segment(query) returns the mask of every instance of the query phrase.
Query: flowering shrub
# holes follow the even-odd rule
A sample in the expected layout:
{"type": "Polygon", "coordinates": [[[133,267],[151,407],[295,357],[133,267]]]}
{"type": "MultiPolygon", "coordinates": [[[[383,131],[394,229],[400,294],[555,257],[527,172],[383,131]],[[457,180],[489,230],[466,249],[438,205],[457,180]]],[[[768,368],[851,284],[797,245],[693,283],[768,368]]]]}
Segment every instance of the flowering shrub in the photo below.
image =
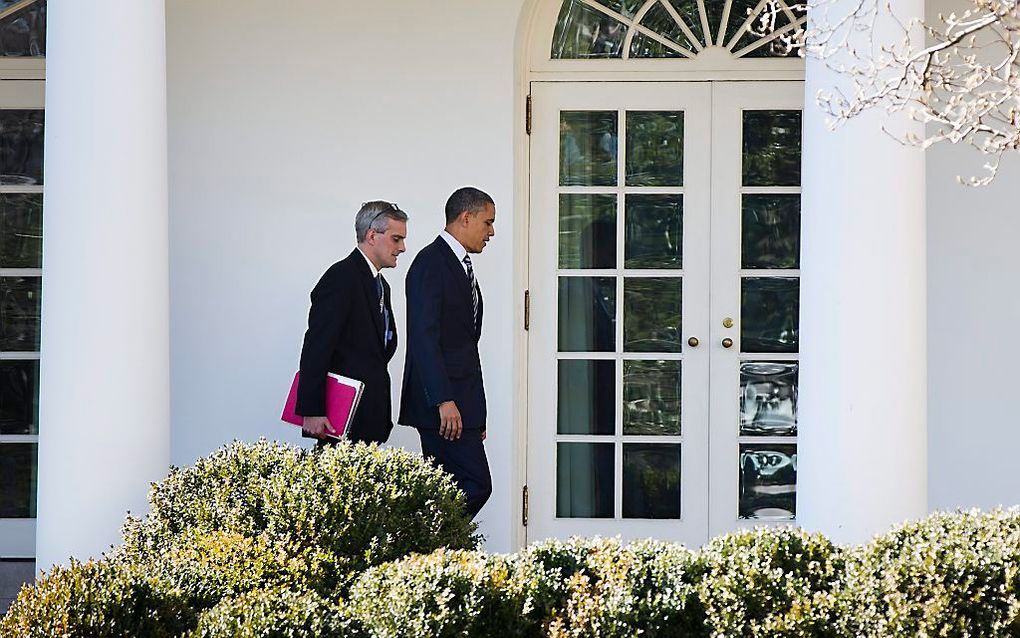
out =
{"type": "Polygon", "coordinates": [[[57,567],[31,587],[24,587],[4,618],[0,622],[0,637],[39,638],[67,637],[110,638],[126,636],[144,636],[148,638],[173,638],[195,626],[195,615],[182,592],[122,561],[104,560],[84,563],[72,561],[69,567],[57,567]]]}
{"type": "Polygon", "coordinates": [[[342,608],[330,604],[314,593],[293,591],[289,589],[253,590],[239,597],[226,599],[200,617],[198,627],[187,638],[371,638],[357,622],[348,617],[342,608]]]}
{"type": "Polygon", "coordinates": [[[860,635],[878,638],[908,636],[1020,636],[1020,509],[980,513],[975,511],[952,514],[939,513],[920,521],[901,526],[879,537],[859,550],[851,563],[848,585],[852,614],[846,618],[860,635]]]}
{"type": "Polygon", "coordinates": [[[846,569],[846,553],[823,536],[792,528],[762,529],[726,534],[710,542],[699,554],[707,572],[699,585],[700,598],[705,607],[707,629],[713,638],[740,636],[768,638],[833,638],[840,635],[836,622],[842,600],[840,596],[846,569]]]}

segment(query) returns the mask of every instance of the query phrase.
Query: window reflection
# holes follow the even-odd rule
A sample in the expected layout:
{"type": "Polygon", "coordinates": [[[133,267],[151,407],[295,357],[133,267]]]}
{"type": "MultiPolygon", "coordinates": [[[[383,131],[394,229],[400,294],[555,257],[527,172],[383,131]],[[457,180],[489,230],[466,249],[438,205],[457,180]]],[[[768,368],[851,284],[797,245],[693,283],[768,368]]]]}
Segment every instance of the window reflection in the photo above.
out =
{"type": "Polygon", "coordinates": [[[614,518],[614,488],[615,482],[614,447],[613,443],[557,443],[557,518],[614,518]]]}
{"type": "Polygon", "coordinates": [[[37,470],[37,443],[0,443],[0,518],[36,518],[37,470]]]}
{"type": "Polygon", "coordinates": [[[616,19],[588,6],[579,0],[566,0],[563,5],[554,35],[551,56],[555,59],[620,58],[627,32],[627,27],[616,19]]]}
{"type": "Polygon", "coordinates": [[[740,447],[739,465],[740,469],[739,488],[739,517],[745,519],[795,519],[796,509],[797,449],[795,445],[741,445],[740,447]]]}
{"type": "MultiPolygon", "coordinates": [[[[44,57],[46,53],[46,17],[47,5],[46,0],[37,0],[35,3],[7,17],[0,21],[0,55],[7,57],[44,57]]],[[[0,11],[12,6],[19,0],[0,0],[0,11]]]]}
{"type": "Polygon", "coordinates": [[[740,435],[792,436],[797,434],[798,364],[793,362],[748,362],[740,365],[740,435]]]}

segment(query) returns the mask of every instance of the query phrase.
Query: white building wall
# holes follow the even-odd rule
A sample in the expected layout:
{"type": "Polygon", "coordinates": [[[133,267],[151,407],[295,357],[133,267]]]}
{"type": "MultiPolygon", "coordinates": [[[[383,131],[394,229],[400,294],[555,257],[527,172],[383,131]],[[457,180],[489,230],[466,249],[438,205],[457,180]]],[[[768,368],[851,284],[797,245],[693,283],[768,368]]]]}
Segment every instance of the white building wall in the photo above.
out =
{"type": "MultiPolygon", "coordinates": [[[[476,266],[488,302],[482,347],[490,407],[489,452],[496,489],[481,517],[490,550],[510,550],[517,522],[511,518],[520,485],[513,484],[514,454],[513,309],[514,215],[524,213],[524,202],[514,202],[514,92],[515,38],[524,0],[447,0],[441,4],[388,0],[359,3],[307,0],[282,4],[274,0],[173,0],[167,8],[170,163],[172,459],[182,465],[235,438],[251,440],[264,435],[299,443],[299,435],[278,421],[280,405],[297,362],[311,287],[324,269],[354,246],[350,219],[362,200],[393,199],[411,214],[409,250],[398,269],[386,272],[397,300],[403,298],[403,277],[414,253],[433,238],[442,225],[442,206],[452,189],[469,183],[490,191],[498,205],[497,236],[476,266]]],[[[1010,365],[1017,349],[1009,331],[1020,316],[1020,301],[1013,292],[1020,274],[1013,244],[1020,223],[1015,200],[1017,169],[983,192],[957,186],[953,177],[964,170],[959,149],[933,150],[928,160],[930,505],[937,508],[1019,502],[1020,474],[1012,469],[1020,435],[1011,411],[1016,398],[1010,365]]],[[[414,431],[399,427],[391,441],[417,450],[414,431]]],[[[403,359],[402,346],[391,367],[397,399],[403,359]]],[[[399,303],[395,312],[402,328],[404,310],[399,303]]]]}
{"type": "MultiPolygon", "coordinates": [[[[378,0],[358,3],[315,0],[281,3],[275,0],[176,0],[167,3],[170,162],[172,460],[183,465],[233,439],[253,440],[263,435],[299,443],[299,431],[278,421],[282,403],[298,361],[311,289],[323,271],[354,248],[353,215],[363,201],[382,197],[399,203],[411,216],[408,251],[395,271],[386,271],[397,301],[404,298],[403,279],[414,253],[433,240],[443,225],[443,205],[453,189],[470,183],[488,191],[497,202],[497,235],[475,265],[487,302],[482,348],[490,415],[488,451],[495,481],[494,495],[481,516],[490,549],[510,550],[513,504],[520,487],[512,484],[513,367],[513,136],[514,116],[514,45],[522,0],[446,0],[436,3],[378,0]]],[[[399,427],[391,441],[418,450],[415,431],[399,427]]],[[[391,367],[396,401],[404,356],[403,343],[391,367]]],[[[403,338],[403,303],[394,308],[403,338]]]]}
{"type": "MultiPolygon", "coordinates": [[[[1017,249],[1020,220],[1020,157],[1012,157],[993,185],[979,190],[957,184],[956,176],[983,175],[982,164],[988,160],[967,147],[944,147],[930,149],[927,162],[929,303],[929,505],[933,510],[1020,504],[1020,474],[1017,470],[1017,454],[1020,449],[1020,394],[1017,362],[1020,358],[1020,345],[1013,333],[1020,321],[1020,261],[1017,249]]],[[[934,22],[939,12],[960,14],[973,4],[964,0],[928,0],[927,17],[934,22]]]]}

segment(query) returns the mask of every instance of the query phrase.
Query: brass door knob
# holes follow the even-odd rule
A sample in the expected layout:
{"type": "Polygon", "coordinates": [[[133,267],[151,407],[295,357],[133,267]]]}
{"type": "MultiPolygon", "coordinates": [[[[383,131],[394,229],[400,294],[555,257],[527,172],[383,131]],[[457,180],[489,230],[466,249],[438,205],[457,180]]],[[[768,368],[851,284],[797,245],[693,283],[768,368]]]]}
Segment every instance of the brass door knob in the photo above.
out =
{"type": "Polygon", "coordinates": [[[688,341],[688,345],[692,348],[696,348],[700,345],[700,341],[697,337],[691,336],[688,341]]]}
{"type": "Polygon", "coordinates": [[[734,344],[733,340],[730,338],[723,338],[722,343],[723,347],[729,349],[730,347],[731,349],[734,344]]]}

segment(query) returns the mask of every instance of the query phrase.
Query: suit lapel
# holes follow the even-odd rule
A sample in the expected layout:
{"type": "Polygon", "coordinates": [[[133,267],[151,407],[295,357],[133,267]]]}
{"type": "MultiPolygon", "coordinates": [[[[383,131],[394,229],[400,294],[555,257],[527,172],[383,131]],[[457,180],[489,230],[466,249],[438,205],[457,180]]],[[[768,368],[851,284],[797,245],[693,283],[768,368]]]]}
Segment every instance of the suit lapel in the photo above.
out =
{"type": "Polygon", "coordinates": [[[371,272],[364,256],[356,248],[350,257],[356,261],[370,315],[381,347],[384,342],[384,330],[382,318],[379,312],[378,295],[375,281],[372,276],[371,272]]]}
{"type": "Polygon", "coordinates": [[[470,304],[471,293],[469,280],[463,265],[457,258],[452,249],[442,237],[438,237],[435,242],[441,253],[445,255],[447,266],[451,269],[458,286],[467,297],[470,304]]]}

